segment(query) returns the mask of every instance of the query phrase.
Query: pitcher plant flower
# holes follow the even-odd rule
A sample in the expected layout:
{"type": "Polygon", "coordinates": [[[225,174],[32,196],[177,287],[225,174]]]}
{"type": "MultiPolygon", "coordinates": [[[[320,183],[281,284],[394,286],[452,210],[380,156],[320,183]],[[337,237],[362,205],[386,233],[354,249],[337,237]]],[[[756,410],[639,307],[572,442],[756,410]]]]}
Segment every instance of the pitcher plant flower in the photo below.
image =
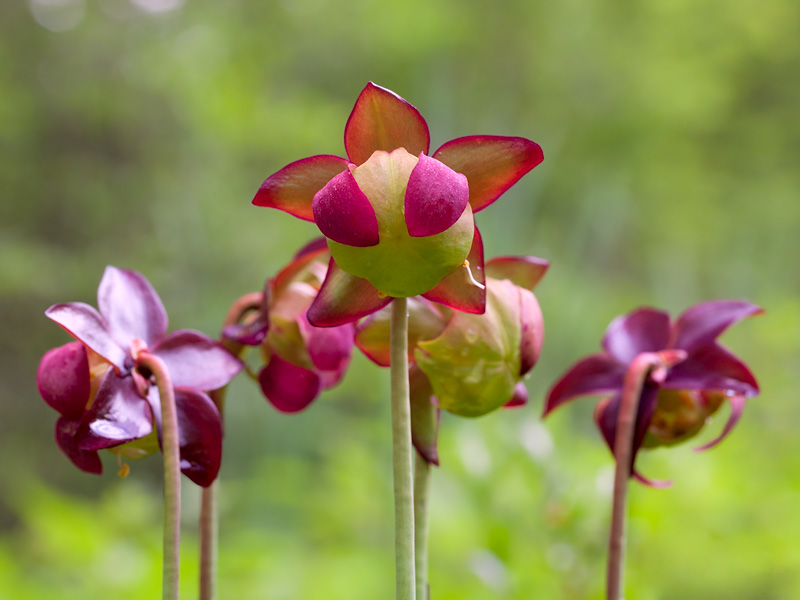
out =
{"type": "Polygon", "coordinates": [[[608,327],[602,342],[603,352],[586,357],[574,365],[553,385],[546,398],[545,416],[560,406],[580,396],[603,395],[595,410],[595,421],[613,454],[625,376],[635,359],[644,353],[671,352],[675,363],[667,368],[653,370],[644,382],[636,414],[631,461],[631,474],[642,483],[656,487],[670,484],[649,480],[636,471],[634,463],[639,450],[677,444],[696,436],[727,399],[731,407],[730,416],[720,435],[696,450],[712,448],[728,435],[740,418],[747,399],[759,393],[758,385],[748,366],[718,342],[717,338],[732,325],[745,318],[762,313],[763,309],[749,302],[740,300],[714,300],[695,305],[684,311],[673,323],[667,313],[653,308],[641,308],[615,319],[608,327]]]}
{"type": "Polygon", "coordinates": [[[480,274],[483,263],[482,251],[468,260],[476,233],[473,214],[487,207],[544,158],[540,146],[526,138],[480,135],[452,139],[429,156],[430,138],[427,123],[413,105],[389,90],[370,82],[361,92],[344,128],[344,144],[347,158],[323,154],[295,161],[266,179],[253,200],[254,205],[277,208],[302,219],[315,222],[327,241],[332,257],[326,279],[308,312],[308,321],[317,326],[333,326],[357,320],[382,308],[395,297],[424,297],[466,312],[482,313],[486,306],[480,274]]]}
{"type": "Polygon", "coordinates": [[[218,472],[221,458],[222,428],[217,408],[204,392],[224,386],[241,370],[243,364],[217,343],[197,331],[181,330],[166,335],[168,320],[161,300],[146,278],[137,272],[108,266],[98,288],[98,310],[84,303],[77,302],[53,305],[44,313],[77,340],[46,352],[37,371],[37,385],[43,399],[60,414],[56,427],[56,441],[63,453],[82,471],[97,474],[103,472],[98,450],[109,449],[122,457],[134,459],[151,454],[159,449],[161,422],[161,398],[153,376],[143,359],[150,352],[167,366],[173,384],[177,411],[181,470],[190,480],[201,486],[210,486],[218,472]]]}

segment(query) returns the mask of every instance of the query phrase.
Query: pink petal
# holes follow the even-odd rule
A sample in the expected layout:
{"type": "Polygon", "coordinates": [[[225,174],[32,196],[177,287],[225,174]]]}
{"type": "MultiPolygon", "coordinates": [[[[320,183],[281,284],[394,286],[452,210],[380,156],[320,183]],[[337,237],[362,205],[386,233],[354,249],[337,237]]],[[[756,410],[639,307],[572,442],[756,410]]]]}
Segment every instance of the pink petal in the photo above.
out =
{"type": "Polygon", "coordinates": [[[152,346],[162,339],[167,330],[168,321],[166,312],[158,295],[147,280],[138,272],[107,266],[98,289],[98,308],[108,324],[108,330],[120,345],[126,348],[130,346],[133,339],[143,340],[148,346],[152,346]]]}
{"type": "Polygon", "coordinates": [[[544,417],[555,409],[578,396],[621,392],[626,369],[606,354],[596,354],[588,357],[578,362],[556,382],[549,392],[545,404],[544,417]]]}
{"type": "MultiPolygon", "coordinates": [[[[282,269],[275,277],[272,281],[272,287],[276,296],[281,294],[295,279],[300,273],[316,260],[327,263],[330,257],[326,238],[321,237],[310,242],[297,253],[291,262],[282,269]]],[[[268,285],[265,294],[269,287],[268,285]]]]}
{"type": "Polygon", "coordinates": [[[370,82],[361,92],[347,121],[344,137],[345,148],[350,161],[358,165],[362,164],[377,150],[391,151],[401,147],[414,156],[422,152],[428,154],[430,139],[427,124],[416,108],[392,91],[370,82]]]}
{"type": "Polygon", "coordinates": [[[111,336],[105,319],[92,307],[83,303],[70,303],[51,306],[45,311],[45,315],[58,324],[74,337],[112,364],[120,371],[124,373],[130,369],[129,354],[111,336]]]}
{"type": "Polygon", "coordinates": [[[112,447],[147,436],[153,431],[153,412],[149,403],[136,392],[132,377],[120,377],[110,369],[101,383],[92,405],[84,416],[76,433],[75,439],[79,448],[85,450],[98,450],[112,447]]]}
{"type": "Polygon", "coordinates": [[[520,295],[520,313],[522,326],[521,333],[521,355],[520,376],[526,375],[536,364],[540,355],[544,337],[544,329],[543,318],[539,304],[534,294],[526,289],[518,287],[520,295]]]}
{"type": "Polygon", "coordinates": [[[486,276],[499,280],[506,279],[519,286],[528,290],[533,290],[548,270],[550,264],[547,260],[531,256],[508,256],[493,258],[485,263],[486,276]]]}
{"type": "Polygon", "coordinates": [[[739,395],[735,395],[728,398],[731,405],[731,412],[728,420],[719,436],[707,443],[694,449],[698,453],[712,448],[721,442],[735,427],[742,415],[746,402],[746,397],[739,395]]]}
{"type": "Polygon", "coordinates": [[[511,399],[502,407],[507,409],[516,408],[526,405],[528,403],[529,399],[527,388],[523,382],[518,382],[514,389],[514,393],[511,399]]]}
{"type": "Polygon", "coordinates": [[[409,235],[413,237],[424,237],[438,234],[450,228],[461,216],[469,202],[469,191],[466,177],[452,170],[437,160],[420,153],[418,162],[413,168],[409,177],[404,200],[404,215],[409,235]]]}
{"type": "Polygon", "coordinates": [[[412,443],[421,457],[431,464],[439,466],[439,458],[437,446],[441,412],[427,376],[417,366],[412,366],[409,372],[409,381],[411,412],[411,425],[412,443]]]}
{"type": "Polygon", "coordinates": [[[181,471],[192,481],[202,487],[208,487],[216,478],[221,464],[222,442],[222,426],[218,410],[209,397],[200,391],[190,388],[175,387],[175,397],[179,428],[180,458],[181,471]]]}
{"type": "Polygon", "coordinates": [[[174,386],[184,386],[206,391],[221,388],[237,375],[243,366],[242,362],[221,345],[199,332],[188,330],[180,330],[172,333],[153,349],[153,353],[164,361],[169,371],[174,386]]]}
{"type": "Polygon", "coordinates": [[[340,157],[329,155],[317,155],[291,163],[265,180],[252,202],[256,206],[275,208],[286,212],[301,219],[313,222],[312,202],[315,194],[320,190],[335,176],[347,169],[348,161],[340,157]]]}
{"type": "Polygon", "coordinates": [[[697,348],[711,343],[729,327],[744,318],[763,313],[763,309],[749,302],[740,300],[717,300],[702,303],[692,306],[681,314],[674,326],[672,347],[686,350],[690,352],[697,348]]]}
{"type": "MultiPolygon", "coordinates": [[[[484,314],[486,306],[486,291],[471,282],[465,268],[460,266],[454,272],[447,276],[435,287],[421,296],[425,298],[464,312],[476,314],[484,314]]],[[[485,285],[484,258],[482,239],[476,226],[471,248],[467,258],[473,278],[480,284],[485,285]]]]}
{"type": "Polygon", "coordinates": [[[663,384],[664,388],[675,389],[728,390],[749,397],[757,395],[759,391],[757,382],[747,366],[731,353],[719,344],[711,344],[700,348],[691,353],[688,358],[669,370],[667,377],[663,384]]]}
{"type": "Polygon", "coordinates": [[[464,174],[469,181],[470,204],[474,212],[478,212],[492,203],[529,171],[543,161],[543,154],[539,145],[527,139],[518,137],[486,136],[470,136],[456,139],[446,143],[435,152],[433,156],[457,172],[464,174]]]}
{"type": "Polygon", "coordinates": [[[102,472],[102,464],[97,451],[85,450],[78,447],[75,441],[75,436],[81,421],[66,419],[68,418],[62,417],[57,420],[55,431],[55,437],[57,444],[62,452],[81,470],[85,472],[100,475],[102,472]]]}
{"type": "Polygon", "coordinates": [[[670,488],[674,483],[670,480],[656,480],[648,478],[642,475],[638,471],[634,470],[632,473],[632,477],[637,481],[642,484],[655,489],[665,489],[670,488]]]}
{"type": "Polygon", "coordinates": [[[351,323],[335,327],[316,327],[310,324],[304,316],[298,320],[300,332],[314,367],[322,371],[338,371],[346,369],[351,357],[354,343],[355,325],[351,323]]]}
{"type": "Polygon", "coordinates": [[[670,322],[669,315],[665,312],[649,308],[641,308],[632,312],[614,319],[608,327],[602,342],[605,349],[610,355],[622,364],[630,364],[636,356],[644,352],[654,352],[667,348],[670,334],[670,322]]]}
{"type": "Polygon", "coordinates": [[[323,251],[328,251],[327,241],[325,237],[317,237],[298,250],[292,259],[295,261],[310,255],[316,255],[323,251]]]}
{"type": "Polygon", "coordinates": [[[88,360],[85,348],[81,343],[76,341],[48,351],[42,358],[37,371],[37,386],[41,396],[48,404],[68,420],[76,421],[82,417],[90,397],[91,385],[88,360]]]}
{"type": "Polygon", "coordinates": [[[327,183],[313,198],[313,209],[314,219],[321,232],[328,238],[345,245],[360,247],[376,246],[379,242],[379,228],[375,211],[366,195],[359,187],[350,169],[346,169],[327,183]]]}
{"type": "Polygon", "coordinates": [[[390,303],[393,298],[383,295],[365,279],[352,276],[339,268],[331,258],[326,278],[323,284],[307,313],[308,322],[318,327],[332,327],[355,321],[376,311],[390,303]]]}
{"type": "Polygon", "coordinates": [[[259,381],[262,391],[271,404],[281,412],[292,413],[305,409],[322,391],[322,383],[319,376],[311,370],[290,363],[273,354],[268,364],[259,372],[259,381]]]}

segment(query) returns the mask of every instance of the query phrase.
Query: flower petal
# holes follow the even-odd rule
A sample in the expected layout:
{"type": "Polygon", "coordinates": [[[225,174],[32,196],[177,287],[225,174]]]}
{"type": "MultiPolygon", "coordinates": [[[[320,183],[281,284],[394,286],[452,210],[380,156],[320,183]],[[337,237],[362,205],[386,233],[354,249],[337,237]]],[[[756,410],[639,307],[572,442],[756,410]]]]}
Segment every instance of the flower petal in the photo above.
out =
{"type": "Polygon", "coordinates": [[[544,337],[544,326],[542,313],[538,302],[534,294],[527,289],[517,286],[520,296],[520,313],[522,330],[521,335],[521,353],[520,376],[526,375],[536,364],[540,355],[544,337]]]}
{"type": "Polygon", "coordinates": [[[357,247],[376,246],[380,241],[378,221],[373,207],[370,201],[358,185],[350,169],[346,169],[328,182],[313,198],[313,211],[314,219],[321,232],[328,238],[345,245],[357,247]]]}
{"type": "Polygon", "coordinates": [[[637,481],[642,484],[655,489],[665,489],[670,488],[674,483],[670,480],[656,480],[648,478],[644,476],[636,470],[632,470],[632,477],[637,481]]]}
{"type": "Polygon", "coordinates": [[[742,415],[746,402],[746,398],[741,395],[735,395],[728,398],[731,406],[731,412],[728,420],[719,436],[707,443],[694,449],[697,452],[708,450],[719,444],[735,427],[742,415]]]}
{"type": "Polygon", "coordinates": [[[314,221],[312,206],[313,197],[320,190],[334,177],[347,169],[348,161],[340,157],[329,155],[317,155],[291,163],[266,179],[252,201],[253,205],[279,209],[303,220],[314,221]]]}
{"type": "Polygon", "coordinates": [[[176,386],[174,390],[177,413],[180,450],[180,470],[192,481],[202,487],[208,487],[216,478],[221,464],[222,442],[222,426],[219,413],[215,405],[207,395],[195,389],[176,386]]]}
{"type": "Polygon", "coordinates": [[[355,333],[355,325],[351,323],[335,327],[316,327],[310,324],[304,314],[298,321],[299,330],[314,367],[322,371],[342,371],[346,369],[351,357],[355,333]]]}
{"type": "Polygon", "coordinates": [[[548,270],[550,264],[547,260],[531,256],[506,256],[493,258],[486,262],[485,267],[486,276],[496,279],[509,279],[512,283],[528,290],[533,290],[548,270]]]}
{"type": "Polygon", "coordinates": [[[418,453],[430,464],[439,465],[439,459],[437,447],[438,434],[440,419],[440,411],[429,380],[419,367],[413,364],[409,371],[409,381],[411,412],[411,428],[412,442],[418,453]]]}
{"type": "Polygon", "coordinates": [[[190,330],[180,330],[172,333],[153,349],[153,353],[163,360],[169,371],[174,386],[184,386],[206,391],[221,388],[237,375],[243,366],[242,362],[221,345],[199,332],[190,330]]]}
{"type": "Polygon", "coordinates": [[[492,203],[528,172],[543,161],[543,152],[539,145],[525,138],[481,135],[464,137],[447,142],[436,151],[433,156],[457,172],[464,174],[468,178],[470,197],[469,202],[474,212],[478,212],[492,203]]]}
{"type": "Polygon", "coordinates": [[[101,384],[92,405],[84,416],[76,433],[76,441],[78,448],[85,450],[99,450],[115,446],[144,437],[152,432],[153,424],[153,412],[149,403],[136,392],[132,377],[119,377],[113,370],[109,370],[101,384]]]}
{"type": "Polygon", "coordinates": [[[691,353],[687,359],[669,370],[667,377],[662,386],[669,389],[726,390],[750,397],[757,395],[759,391],[757,382],[747,366],[731,353],[719,344],[713,343],[698,349],[691,353]]]}
{"type": "Polygon", "coordinates": [[[629,313],[615,318],[608,327],[602,342],[604,349],[614,358],[622,364],[629,365],[638,354],[645,352],[654,352],[667,348],[670,334],[670,319],[668,313],[650,308],[641,308],[629,313]]]}
{"type": "Polygon", "coordinates": [[[674,327],[672,347],[686,350],[690,352],[697,348],[711,343],[729,327],[742,319],[758,314],[763,313],[763,309],[749,302],[740,300],[717,300],[701,303],[693,306],[682,313],[676,322],[674,327]]]}
{"type": "Polygon", "coordinates": [[[108,265],[98,288],[98,308],[108,324],[108,330],[121,346],[128,348],[134,338],[144,341],[148,346],[152,346],[162,339],[167,330],[168,322],[166,311],[158,295],[146,278],[134,271],[119,269],[108,265]]]}
{"type": "Polygon", "coordinates": [[[58,418],[55,428],[55,437],[57,444],[62,452],[82,471],[99,475],[102,473],[102,464],[97,451],[85,450],[78,447],[75,440],[75,435],[81,422],[77,420],[71,420],[65,417],[58,418]]]}
{"type": "Polygon", "coordinates": [[[523,382],[518,382],[514,389],[514,393],[510,400],[502,407],[507,409],[520,407],[525,405],[528,403],[529,399],[527,388],[523,382]]]}
{"type": "Polygon", "coordinates": [[[130,364],[125,364],[129,354],[111,337],[106,321],[96,309],[84,303],[69,303],[53,305],[44,312],[46,316],[57,323],[75,338],[115,366],[120,372],[125,373],[130,369],[130,364]]]}
{"type": "Polygon", "coordinates": [[[43,356],[37,371],[37,387],[43,399],[53,408],[68,420],[75,421],[80,420],[85,410],[90,397],[91,387],[89,365],[85,347],[79,342],[75,341],[50,350],[43,356]]]}
{"type": "Polygon", "coordinates": [[[288,362],[273,354],[269,362],[259,373],[259,381],[262,391],[271,404],[281,412],[292,413],[305,409],[322,391],[322,383],[319,376],[315,372],[288,362]]]}
{"type": "Polygon", "coordinates": [[[409,177],[404,198],[404,213],[408,234],[413,237],[424,237],[438,234],[448,229],[457,221],[464,211],[469,201],[469,190],[466,177],[454,171],[439,161],[420,153],[418,162],[413,168],[409,177]]]}
{"type": "MultiPolygon", "coordinates": [[[[470,275],[464,267],[459,267],[454,272],[447,276],[435,287],[421,296],[465,313],[482,314],[486,311],[486,291],[470,280],[470,275]]],[[[480,284],[485,286],[484,257],[482,239],[476,226],[471,247],[467,259],[472,278],[480,284]]]]}
{"type": "Polygon", "coordinates": [[[405,148],[410,154],[417,155],[421,152],[428,153],[430,140],[427,124],[415,107],[393,92],[370,82],[361,92],[347,121],[344,137],[345,148],[350,161],[358,165],[362,164],[377,150],[391,151],[401,147],[405,148]]]}
{"type": "Polygon", "coordinates": [[[318,327],[330,327],[352,322],[372,313],[389,304],[393,298],[380,294],[376,288],[365,279],[355,277],[339,268],[331,258],[325,280],[307,313],[308,322],[318,327]]]}
{"type": "Polygon", "coordinates": [[[578,362],[558,380],[548,393],[545,405],[544,416],[568,401],[578,396],[607,393],[616,393],[621,392],[626,369],[606,354],[596,354],[588,357],[578,362]]]}

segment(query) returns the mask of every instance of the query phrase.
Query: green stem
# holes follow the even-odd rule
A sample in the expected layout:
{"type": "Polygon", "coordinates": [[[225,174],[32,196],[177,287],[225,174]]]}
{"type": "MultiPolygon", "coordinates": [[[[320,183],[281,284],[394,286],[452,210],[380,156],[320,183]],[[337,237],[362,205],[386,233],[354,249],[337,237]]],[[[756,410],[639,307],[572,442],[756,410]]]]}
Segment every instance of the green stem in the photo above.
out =
{"type": "Polygon", "coordinates": [[[169,372],[166,366],[160,358],[148,352],[142,352],[138,357],[138,364],[146,368],[155,376],[160,398],[162,421],[162,451],[164,462],[164,519],[163,564],[163,600],[179,600],[179,560],[181,480],[177,415],[174,392],[169,372]]]}
{"type": "Polygon", "coordinates": [[[415,461],[414,489],[415,564],[416,572],[416,595],[418,600],[428,600],[429,596],[428,573],[429,500],[429,495],[431,466],[420,454],[416,452],[415,461]]]}
{"type": "Polygon", "coordinates": [[[414,549],[414,517],[412,463],[412,453],[408,364],[408,319],[406,298],[396,298],[392,303],[392,311],[390,337],[391,351],[391,401],[393,444],[393,462],[395,519],[396,600],[416,600],[415,556],[414,549]]]}

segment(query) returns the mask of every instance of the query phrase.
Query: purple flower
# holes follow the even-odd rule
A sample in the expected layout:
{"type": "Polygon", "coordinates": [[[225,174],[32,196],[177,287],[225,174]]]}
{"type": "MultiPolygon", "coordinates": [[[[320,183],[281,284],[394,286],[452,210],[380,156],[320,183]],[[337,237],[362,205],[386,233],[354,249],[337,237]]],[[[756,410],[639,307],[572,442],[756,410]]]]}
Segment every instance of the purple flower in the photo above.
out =
{"type": "MultiPolygon", "coordinates": [[[[629,367],[638,354],[672,349],[684,351],[687,357],[664,372],[652,374],[645,383],[639,402],[634,438],[633,457],[634,462],[639,449],[679,443],[697,434],[702,428],[709,416],[716,412],[726,398],[731,403],[731,415],[720,436],[699,449],[707,449],[719,443],[731,430],[741,415],[746,398],[758,395],[758,384],[747,366],[716,340],[730,326],[743,319],[764,312],[758,306],[741,300],[718,300],[697,304],[684,311],[674,323],[666,312],[650,308],[642,308],[617,318],[610,324],[602,341],[604,352],[591,355],[575,364],[554,384],[547,396],[544,415],[578,396],[599,394],[608,395],[596,407],[595,420],[606,442],[613,451],[624,378],[629,367]]],[[[633,468],[633,475],[642,482],[655,486],[659,483],[647,480],[633,468]]]]}
{"type": "Polygon", "coordinates": [[[182,330],[167,335],[167,315],[156,292],[141,274],[108,266],[98,288],[98,311],[83,302],[53,305],[44,313],[77,340],[46,352],[39,366],[36,382],[43,399],[62,415],[56,423],[56,440],[60,448],[82,471],[99,474],[103,471],[98,450],[111,449],[128,459],[146,455],[157,449],[161,418],[160,399],[157,387],[148,370],[139,364],[138,358],[146,351],[156,355],[166,364],[173,382],[179,426],[181,469],[192,481],[202,486],[209,486],[216,477],[221,461],[222,428],[217,408],[202,390],[213,390],[226,385],[242,368],[242,363],[221,346],[199,332],[182,330]]]}

